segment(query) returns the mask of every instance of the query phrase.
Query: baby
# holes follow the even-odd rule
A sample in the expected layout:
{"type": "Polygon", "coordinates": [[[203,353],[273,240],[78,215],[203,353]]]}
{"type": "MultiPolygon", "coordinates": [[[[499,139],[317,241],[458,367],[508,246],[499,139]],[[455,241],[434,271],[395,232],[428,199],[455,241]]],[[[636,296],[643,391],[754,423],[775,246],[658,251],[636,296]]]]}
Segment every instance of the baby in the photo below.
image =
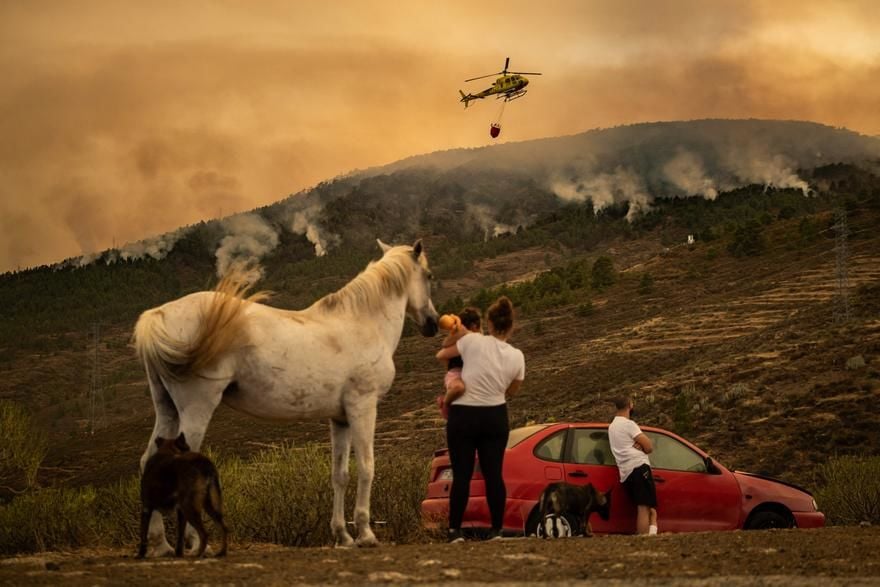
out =
{"type": "MultiPolygon", "coordinates": [[[[461,357],[455,357],[447,361],[447,372],[444,378],[445,396],[441,396],[439,403],[441,410],[445,412],[451,403],[463,395],[465,391],[465,385],[461,377],[463,362],[461,357]]],[[[454,345],[462,335],[459,329],[463,328],[471,332],[481,333],[481,320],[479,308],[467,307],[458,316],[460,324],[452,328],[442,343],[443,348],[454,345]]]]}

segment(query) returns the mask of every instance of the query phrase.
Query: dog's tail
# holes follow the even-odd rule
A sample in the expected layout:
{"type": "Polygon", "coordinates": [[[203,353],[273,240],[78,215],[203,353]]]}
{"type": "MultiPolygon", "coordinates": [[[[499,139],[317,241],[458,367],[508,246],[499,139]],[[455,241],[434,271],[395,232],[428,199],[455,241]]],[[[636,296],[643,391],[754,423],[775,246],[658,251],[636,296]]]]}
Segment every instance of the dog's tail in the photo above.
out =
{"type": "Polygon", "coordinates": [[[209,482],[206,509],[210,517],[221,527],[222,535],[222,545],[220,550],[217,554],[218,557],[226,556],[228,546],[228,541],[229,529],[224,520],[223,514],[222,495],[219,480],[219,476],[215,470],[209,482]]]}
{"type": "Polygon", "coordinates": [[[211,509],[222,514],[223,510],[222,494],[218,475],[214,474],[210,480],[208,487],[208,503],[211,509]]]}

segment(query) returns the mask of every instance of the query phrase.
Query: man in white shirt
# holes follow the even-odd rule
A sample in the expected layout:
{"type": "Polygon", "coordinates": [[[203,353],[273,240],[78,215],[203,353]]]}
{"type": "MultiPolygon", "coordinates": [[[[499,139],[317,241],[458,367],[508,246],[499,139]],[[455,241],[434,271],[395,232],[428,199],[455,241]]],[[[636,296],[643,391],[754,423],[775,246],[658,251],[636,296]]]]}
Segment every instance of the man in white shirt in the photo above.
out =
{"type": "Polygon", "coordinates": [[[615,399],[616,416],[608,428],[610,446],[618,467],[621,481],[637,508],[637,534],[657,534],[656,491],[648,454],[653,451],[652,442],[632,419],[634,405],[631,397],[624,396],[615,399]]]}

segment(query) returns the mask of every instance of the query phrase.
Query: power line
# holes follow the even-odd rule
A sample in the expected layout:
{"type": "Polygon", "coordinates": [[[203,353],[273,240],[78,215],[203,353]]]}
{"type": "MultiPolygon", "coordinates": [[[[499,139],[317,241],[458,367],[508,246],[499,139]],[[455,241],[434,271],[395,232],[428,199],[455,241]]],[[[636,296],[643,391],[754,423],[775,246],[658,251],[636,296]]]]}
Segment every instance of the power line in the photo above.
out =
{"type": "Polygon", "coordinates": [[[837,294],[835,298],[833,319],[835,324],[840,324],[848,321],[850,317],[850,309],[848,295],[848,238],[849,234],[846,209],[842,207],[837,209],[835,213],[837,220],[835,224],[836,236],[836,264],[837,294]]]}
{"type": "Polygon", "coordinates": [[[89,433],[94,434],[95,430],[103,426],[105,416],[105,412],[103,388],[101,374],[102,368],[99,350],[101,334],[99,321],[92,323],[92,336],[94,340],[94,351],[92,357],[92,375],[89,393],[89,433]]]}

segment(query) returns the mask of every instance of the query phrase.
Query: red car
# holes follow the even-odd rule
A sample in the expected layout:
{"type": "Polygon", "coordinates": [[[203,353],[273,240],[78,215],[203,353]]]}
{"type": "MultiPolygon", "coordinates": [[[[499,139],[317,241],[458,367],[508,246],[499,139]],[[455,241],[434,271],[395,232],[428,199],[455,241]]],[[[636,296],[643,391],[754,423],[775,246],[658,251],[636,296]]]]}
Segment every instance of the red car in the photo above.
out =
{"type": "MultiPolygon", "coordinates": [[[[657,491],[659,532],[676,532],[774,528],[811,528],[824,526],[824,517],[809,492],[792,484],[759,475],[737,471],[731,472],[688,441],[662,428],[641,427],[653,442],[654,450],[650,455],[657,491]]],[[[504,526],[505,534],[534,535],[539,522],[536,504],[543,489],[551,483],[563,481],[580,485],[591,483],[601,491],[612,490],[610,518],[607,522],[594,515],[590,520],[594,533],[635,533],[635,508],[619,481],[618,470],[610,449],[606,423],[562,423],[529,426],[510,431],[503,470],[507,493],[504,526]]],[[[448,500],[452,478],[448,449],[435,451],[426,499],[422,503],[422,513],[426,528],[444,527],[448,519],[448,500]]],[[[477,467],[471,485],[470,498],[464,517],[464,528],[483,529],[490,526],[484,483],[477,467]]]]}

